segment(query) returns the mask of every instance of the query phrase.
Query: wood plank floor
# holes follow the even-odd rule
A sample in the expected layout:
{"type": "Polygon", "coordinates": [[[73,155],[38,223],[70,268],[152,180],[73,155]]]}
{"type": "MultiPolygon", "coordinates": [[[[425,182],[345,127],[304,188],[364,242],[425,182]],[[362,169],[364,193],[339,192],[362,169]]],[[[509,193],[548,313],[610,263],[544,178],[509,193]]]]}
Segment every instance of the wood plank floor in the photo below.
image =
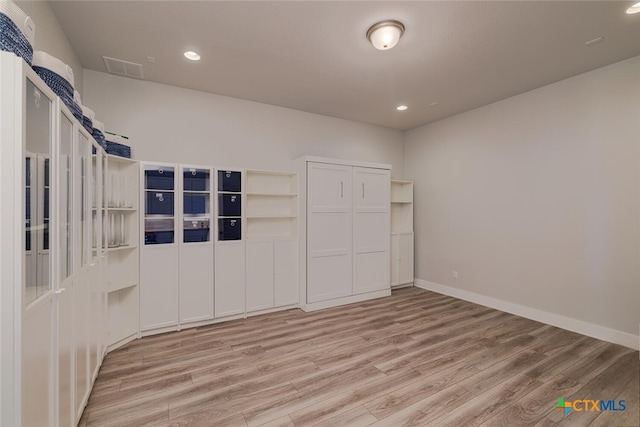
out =
{"type": "Polygon", "coordinates": [[[488,308],[416,288],[395,290],[391,297],[310,313],[293,310],[144,338],[107,355],[81,421],[82,426],[327,426],[539,426],[556,425],[579,426],[639,426],[640,365],[638,352],[488,308]],[[581,399],[626,400],[626,412],[571,411],[567,416],[553,408],[559,397],[569,401],[581,399]]]}

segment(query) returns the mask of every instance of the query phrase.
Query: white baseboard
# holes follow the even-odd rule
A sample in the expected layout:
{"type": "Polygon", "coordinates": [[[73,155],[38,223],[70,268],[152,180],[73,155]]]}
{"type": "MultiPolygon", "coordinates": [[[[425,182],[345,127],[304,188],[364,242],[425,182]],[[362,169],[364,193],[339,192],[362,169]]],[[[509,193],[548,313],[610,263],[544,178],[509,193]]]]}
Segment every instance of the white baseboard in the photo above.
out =
{"type": "Polygon", "coordinates": [[[478,304],[557,327],[584,335],[630,348],[638,351],[640,344],[640,336],[635,335],[567,317],[559,314],[553,313],[498,299],[436,283],[415,278],[414,286],[424,289],[478,304]]]}

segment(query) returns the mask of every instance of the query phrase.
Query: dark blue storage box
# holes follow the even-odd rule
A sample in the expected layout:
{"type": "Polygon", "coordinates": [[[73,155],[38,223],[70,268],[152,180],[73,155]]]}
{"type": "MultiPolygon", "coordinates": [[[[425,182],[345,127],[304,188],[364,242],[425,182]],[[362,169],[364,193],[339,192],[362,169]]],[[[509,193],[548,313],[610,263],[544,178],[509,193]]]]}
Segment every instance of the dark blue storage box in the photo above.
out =
{"type": "Polygon", "coordinates": [[[158,170],[145,170],[145,189],[170,190],[174,190],[174,170],[165,170],[162,169],[158,170]]]}
{"type": "Polygon", "coordinates": [[[174,243],[174,220],[169,218],[163,218],[161,219],[145,219],[145,244],[149,245],[158,244],[169,244],[174,243]]]}
{"type": "Polygon", "coordinates": [[[218,191],[233,192],[241,192],[241,172],[233,171],[218,171],[218,191]]]}
{"type": "Polygon", "coordinates": [[[174,231],[154,231],[150,232],[145,232],[145,244],[149,245],[156,244],[170,244],[174,242],[174,231]]]}
{"type": "Polygon", "coordinates": [[[174,193],[170,192],[166,192],[146,191],[146,200],[145,215],[167,215],[174,216],[174,193]]]}
{"type": "Polygon", "coordinates": [[[183,209],[185,214],[207,214],[207,194],[200,194],[196,193],[194,194],[183,194],[183,209]]]}
{"type": "Polygon", "coordinates": [[[234,219],[226,218],[218,219],[218,241],[235,240],[241,240],[241,218],[234,219]]]}
{"type": "Polygon", "coordinates": [[[184,235],[183,239],[185,243],[196,242],[205,242],[209,241],[210,224],[209,219],[201,219],[197,220],[183,220],[183,227],[184,235]]]}
{"type": "Polygon", "coordinates": [[[188,170],[184,171],[183,178],[184,183],[183,183],[185,191],[204,191],[208,190],[209,175],[208,171],[188,170]]]}
{"type": "Polygon", "coordinates": [[[240,194],[218,194],[218,216],[241,216],[241,198],[240,194]]]}

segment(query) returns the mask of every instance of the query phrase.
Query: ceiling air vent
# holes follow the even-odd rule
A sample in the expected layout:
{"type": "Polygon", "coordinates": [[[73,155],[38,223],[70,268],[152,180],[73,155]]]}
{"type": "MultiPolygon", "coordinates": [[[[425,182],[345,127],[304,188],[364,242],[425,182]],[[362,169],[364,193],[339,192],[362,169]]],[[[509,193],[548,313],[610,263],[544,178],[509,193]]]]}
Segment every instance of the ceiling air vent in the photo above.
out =
{"type": "Polygon", "coordinates": [[[143,66],[139,64],[105,56],[103,58],[106,68],[109,73],[125,76],[140,79],[144,79],[143,70],[143,66]]]}

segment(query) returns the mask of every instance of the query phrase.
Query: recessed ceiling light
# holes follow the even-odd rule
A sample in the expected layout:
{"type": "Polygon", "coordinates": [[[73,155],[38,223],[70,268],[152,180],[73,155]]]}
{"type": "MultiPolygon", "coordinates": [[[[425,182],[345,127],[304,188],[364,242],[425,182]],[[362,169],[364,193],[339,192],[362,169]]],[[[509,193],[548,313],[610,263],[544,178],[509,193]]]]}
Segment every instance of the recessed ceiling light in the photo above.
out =
{"type": "Polygon", "coordinates": [[[438,105],[438,102],[434,102],[429,104],[430,107],[434,107],[438,105]]]}
{"type": "Polygon", "coordinates": [[[193,51],[186,51],[185,53],[184,51],[184,56],[188,59],[193,61],[197,61],[201,58],[199,54],[193,51]]]}
{"type": "Polygon", "coordinates": [[[636,3],[627,9],[626,13],[629,14],[633,14],[640,13],[640,2],[636,3]]]}
{"type": "Polygon", "coordinates": [[[408,109],[408,106],[404,105],[400,105],[395,108],[399,111],[404,111],[408,109]]]}

